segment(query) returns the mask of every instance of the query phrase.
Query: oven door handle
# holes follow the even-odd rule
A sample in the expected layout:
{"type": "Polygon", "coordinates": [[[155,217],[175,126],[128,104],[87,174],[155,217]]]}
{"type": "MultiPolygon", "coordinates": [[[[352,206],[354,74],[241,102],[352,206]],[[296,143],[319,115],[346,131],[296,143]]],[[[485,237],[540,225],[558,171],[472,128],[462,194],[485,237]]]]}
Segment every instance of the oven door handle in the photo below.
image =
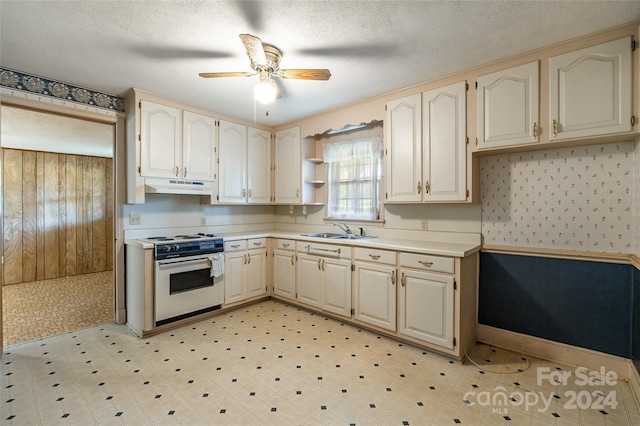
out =
{"type": "Polygon", "coordinates": [[[180,260],[165,262],[161,261],[157,261],[158,265],[161,266],[168,266],[177,264],[190,262],[193,263],[201,261],[209,261],[209,259],[207,258],[204,258],[200,259],[190,259],[180,260]]]}

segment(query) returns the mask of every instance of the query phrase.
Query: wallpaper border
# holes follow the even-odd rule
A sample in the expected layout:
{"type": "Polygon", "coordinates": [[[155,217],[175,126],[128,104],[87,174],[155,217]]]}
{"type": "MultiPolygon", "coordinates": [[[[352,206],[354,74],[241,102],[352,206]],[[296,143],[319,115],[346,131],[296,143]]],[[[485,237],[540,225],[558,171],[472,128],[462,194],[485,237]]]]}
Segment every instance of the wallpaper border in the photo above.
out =
{"type": "Polygon", "coordinates": [[[112,111],[125,112],[125,100],[122,98],[63,82],[39,76],[33,75],[19,71],[4,67],[0,67],[0,86],[35,94],[43,95],[53,98],[91,106],[112,111]]]}

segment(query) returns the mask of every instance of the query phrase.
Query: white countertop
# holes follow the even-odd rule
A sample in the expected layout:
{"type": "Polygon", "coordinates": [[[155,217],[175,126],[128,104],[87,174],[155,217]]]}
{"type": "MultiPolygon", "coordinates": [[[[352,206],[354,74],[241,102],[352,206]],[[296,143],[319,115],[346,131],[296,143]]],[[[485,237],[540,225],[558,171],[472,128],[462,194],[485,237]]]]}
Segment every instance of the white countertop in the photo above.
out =
{"type": "MultiPolygon", "coordinates": [[[[257,238],[280,238],[293,240],[308,241],[319,243],[328,243],[328,244],[391,250],[398,251],[408,251],[416,253],[439,255],[453,257],[465,257],[479,251],[481,246],[480,244],[465,243],[453,243],[434,241],[411,240],[375,237],[356,240],[341,240],[311,237],[305,236],[298,232],[274,230],[269,231],[252,231],[232,233],[227,233],[215,234],[228,241],[257,238]]],[[[138,240],[127,240],[125,244],[134,244],[140,247],[147,248],[153,248],[152,243],[148,247],[138,240]]]]}

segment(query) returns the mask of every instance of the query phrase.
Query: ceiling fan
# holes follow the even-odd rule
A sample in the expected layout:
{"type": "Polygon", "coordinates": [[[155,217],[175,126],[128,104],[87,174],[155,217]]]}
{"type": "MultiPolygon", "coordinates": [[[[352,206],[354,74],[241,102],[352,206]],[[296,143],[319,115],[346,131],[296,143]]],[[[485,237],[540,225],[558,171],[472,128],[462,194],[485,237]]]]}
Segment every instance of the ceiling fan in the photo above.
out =
{"type": "Polygon", "coordinates": [[[279,49],[270,44],[264,43],[258,37],[248,34],[240,34],[239,36],[244,45],[250,60],[250,64],[254,72],[222,72],[198,73],[202,77],[207,78],[230,77],[250,77],[255,75],[259,75],[260,81],[254,88],[254,95],[257,100],[264,104],[270,103],[277,98],[281,97],[279,89],[272,77],[278,77],[284,79],[321,80],[329,80],[331,74],[328,69],[280,69],[280,62],[282,55],[279,49]]]}

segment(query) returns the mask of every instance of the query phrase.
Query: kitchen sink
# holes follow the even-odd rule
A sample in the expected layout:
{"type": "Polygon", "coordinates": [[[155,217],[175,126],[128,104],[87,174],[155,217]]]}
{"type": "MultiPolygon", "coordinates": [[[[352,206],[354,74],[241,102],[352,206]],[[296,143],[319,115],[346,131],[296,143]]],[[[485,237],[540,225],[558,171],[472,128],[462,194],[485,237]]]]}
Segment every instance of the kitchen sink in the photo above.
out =
{"type": "Polygon", "coordinates": [[[342,236],[344,234],[330,233],[313,233],[311,234],[303,234],[303,236],[313,237],[318,238],[334,238],[342,236]]]}
{"type": "Polygon", "coordinates": [[[372,238],[374,237],[367,236],[363,236],[351,234],[338,234],[340,235],[334,237],[330,237],[330,238],[335,239],[343,239],[354,240],[361,239],[372,238]]]}
{"type": "Polygon", "coordinates": [[[372,238],[374,237],[356,235],[352,234],[347,234],[327,233],[314,233],[310,234],[303,234],[303,236],[319,238],[332,239],[341,239],[354,240],[361,239],[372,238]]]}

